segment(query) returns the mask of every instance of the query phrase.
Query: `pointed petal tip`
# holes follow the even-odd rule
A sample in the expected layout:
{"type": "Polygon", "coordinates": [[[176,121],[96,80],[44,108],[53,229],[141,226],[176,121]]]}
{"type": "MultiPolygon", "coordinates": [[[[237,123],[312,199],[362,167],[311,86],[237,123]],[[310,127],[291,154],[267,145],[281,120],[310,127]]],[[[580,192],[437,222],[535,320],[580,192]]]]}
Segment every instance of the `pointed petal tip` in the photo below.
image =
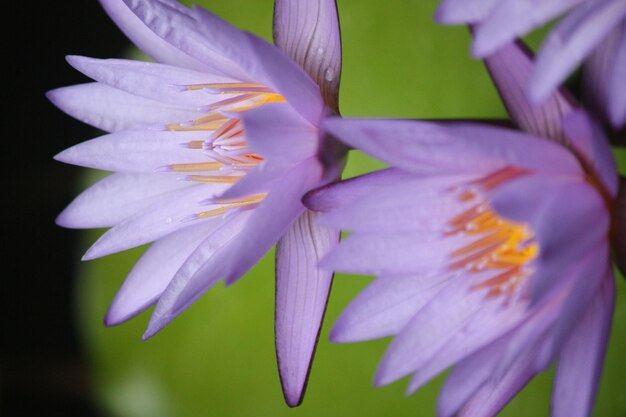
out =
{"type": "MultiPolygon", "coordinates": [[[[290,389],[282,385],[283,396],[286,404],[291,408],[295,408],[301,405],[303,401],[305,389],[304,388],[296,389],[290,389]]],[[[282,380],[281,383],[282,384],[282,380]]]]}

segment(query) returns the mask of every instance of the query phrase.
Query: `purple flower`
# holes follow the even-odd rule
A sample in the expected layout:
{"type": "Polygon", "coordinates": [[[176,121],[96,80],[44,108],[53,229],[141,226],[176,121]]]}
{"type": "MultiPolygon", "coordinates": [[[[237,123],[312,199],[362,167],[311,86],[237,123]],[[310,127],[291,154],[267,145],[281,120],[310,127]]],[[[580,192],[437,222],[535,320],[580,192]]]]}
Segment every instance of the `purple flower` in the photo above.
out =
{"type": "Polygon", "coordinates": [[[411,374],[409,393],[454,364],[439,398],[439,416],[493,416],[537,373],[557,361],[552,408],[553,416],[590,416],[604,356],[613,309],[614,283],[610,254],[609,235],[618,187],[616,167],[602,130],[562,92],[557,92],[541,107],[532,106],[522,93],[531,65],[528,53],[515,44],[505,47],[486,61],[514,120],[531,133],[476,123],[330,119],[323,126],[344,142],[390,164],[391,168],[312,191],[305,201],[309,207],[324,213],[323,219],[329,225],[351,231],[351,235],[322,261],[323,268],[378,276],[346,309],[331,332],[332,341],[351,342],[394,336],[376,374],[375,384],[387,384],[411,374]]]}
{"type": "Polygon", "coordinates": [[[55,157],[62,162],[115,172],[81,194],[58,216],[58,224],[72,228],[111,227],[88,251],[82,259],[93,259],[154,241],[134,267],[114,299],[105,318],[106,325],[117,325],[156,303],[144,339],[155,334],[222,278],[228,286],[240,278],[280,239],[277,263],[277,346],[286,400],[294,406],[301,401],[333,274],[317,270],[317,260],[338,242],[338,231],[317,224],[315,214],[306,211],[300,200],[304,193],[337,177],[341,168],[340,156],[317,128],[326,114],[335,111],[341,61],[335,2],[302,2],[301,10],[292,10],[274,29],[286,43],[315,41],[329,51],[310,58],[298,43],[287,54],[297,53],[310,64],[305,70],[325,68],[334,71],[322,84],[325,97],[334,97],[326,108],[318,84],[283,52],[259,38],[239,30],[200,7],[187,8],[172,0],[101,0],[103,7],[127,36],[158,63],[70,56],[67,62],[96,82],[51,90],[47,97],[69,115],[110,133],[67,149],[55,157]],[[323,37],[315,28],[302,37],[302,14],[316,7],[322,10],[323,37]]]}
{"type": "Polygon", "coordinates": [[[623,127],[626,120],[626,36],[626,1],[620,0],[443,0],[437,12],[437,20],[443,23],[470,23],[475,25],[474,54],[479,57],[485,57],[520,36],[562,14],[567,14],[550,33],[540,51],[529,84],[529,95],[535,103],[540,103],[550,95],[581,62],[586,61],[585,76],[586,91],[591,101],[616,129],[623,127]]]}

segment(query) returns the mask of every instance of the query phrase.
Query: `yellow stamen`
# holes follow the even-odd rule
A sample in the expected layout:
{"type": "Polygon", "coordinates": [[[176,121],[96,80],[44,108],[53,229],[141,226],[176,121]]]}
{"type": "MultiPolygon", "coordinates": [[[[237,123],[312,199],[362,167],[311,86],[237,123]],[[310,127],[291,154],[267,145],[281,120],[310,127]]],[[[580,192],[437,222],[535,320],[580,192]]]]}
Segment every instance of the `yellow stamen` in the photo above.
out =
{"type": "Polygon", "coordinates": [[[189,180],[195,182],[210,183],[214,184],[221,183],[234,183],[238,181],[243,177],[239,176],[228,176],[206,175],[192,175],[186,178],[189,180]]]}
{"type": "Polygon", "coordinates": [[[215,171],[221,167],[225,164],[218,162],[207,162],[205,163],[199,163],[177,164],[168,165],[169,171],[174,172],[192,172],[215,171]]]}

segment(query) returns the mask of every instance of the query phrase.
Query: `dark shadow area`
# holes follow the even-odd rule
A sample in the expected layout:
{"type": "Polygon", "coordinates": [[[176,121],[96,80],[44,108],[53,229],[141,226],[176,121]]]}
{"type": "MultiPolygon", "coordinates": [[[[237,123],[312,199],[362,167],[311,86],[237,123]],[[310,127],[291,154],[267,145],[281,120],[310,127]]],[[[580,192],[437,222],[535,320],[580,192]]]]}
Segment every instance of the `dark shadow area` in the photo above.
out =
{"type": "Polygon", "coordinates": [[[64,60],[64,55],[75,54],[102,57],[119,57],[128,42],[101,8],[97,0],[54,1],[33,3],[18,0],[7,3],[4,28],[17,28],[16,32],[5,34],[4,63],[4,82],[10,93],[3,95],[5,138],[10,153],[4,155],[6,174],[3,232],[3,254],[4,266],[0,306],[2,310],[2,344],[0,348],[0,415],[8,417],[37,416],[100,416],[91,399],[88,370],[78,342],[74,311],[73,289],[74,271],[79,258],[75,244],[80,232],[62,229],[54,224],[55,217],[74,197],[80,169],[56,162],[51,157],[65,148],[93,136],[93,129],[67,116],[50,104],[43,94],[52,88],[85,82],[86,78],[71,68],[64,60]]]}

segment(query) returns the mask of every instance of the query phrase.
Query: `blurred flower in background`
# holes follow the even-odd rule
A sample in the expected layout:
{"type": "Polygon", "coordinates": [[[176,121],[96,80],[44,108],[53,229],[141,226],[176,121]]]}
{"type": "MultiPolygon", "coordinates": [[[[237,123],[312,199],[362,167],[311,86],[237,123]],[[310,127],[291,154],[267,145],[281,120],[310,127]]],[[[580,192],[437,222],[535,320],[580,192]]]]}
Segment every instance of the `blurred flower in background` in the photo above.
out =
{"type": "Polygon", "coordinates": [[[480,58],[487,57],[516,38],[522,36],[557,17],[565,15],[547,37],[538,55],[528,86],[528,93],[534,103],[541,103],[583,62],[585,62],[585,85],[589,99],[616,130],[622,128],[626,120],[626,35],[626,3],[622,0],[511,0],[500,1],[481,0],[443,0],[437,11],[437,20],[442,23],[453,24],[465,23],[475,25],[476,37],[473,43],[473,53],[480,58]]]}

